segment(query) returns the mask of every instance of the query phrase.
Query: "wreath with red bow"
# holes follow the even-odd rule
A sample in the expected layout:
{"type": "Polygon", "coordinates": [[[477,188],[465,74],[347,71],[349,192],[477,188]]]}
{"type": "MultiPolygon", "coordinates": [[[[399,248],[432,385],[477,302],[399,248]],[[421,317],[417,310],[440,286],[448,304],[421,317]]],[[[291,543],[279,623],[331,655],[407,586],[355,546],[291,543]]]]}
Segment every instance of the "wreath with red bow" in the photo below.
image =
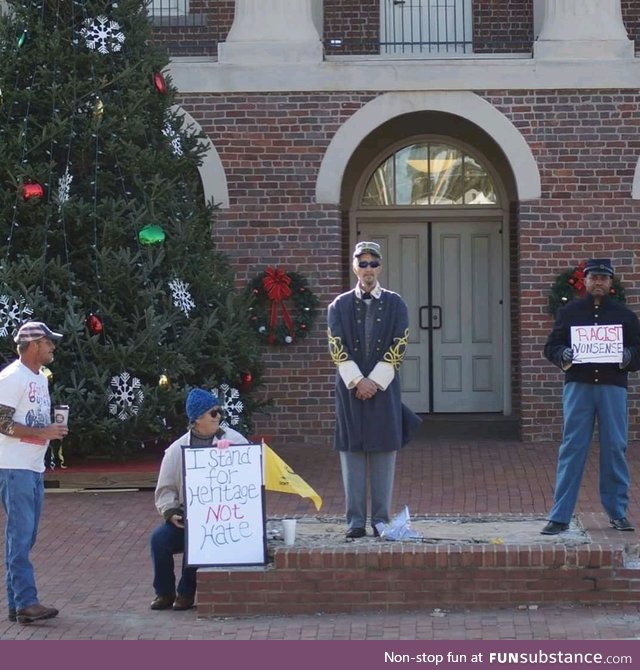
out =
{"type": "Polygon", "coordinates": [[[296,272],[285,272],[283,268],[271,266],[250,281],[247,290],[252,298],[249,320],[261,339],[271,345],[289,345],[304,338],[312,327],[318,311],[319,301],[309,288],[306,279],[296,272]]]}
{"type": "MultiPolygon", "coordinates": [[[[578,297],[584,297],[586,293],[585,279],[584,274],[585,262],[581,262],[577,267],[566,271],[558,275],[552,287],[549,297],[549,311],[554,317],[558,309],[566,304],[571,300],[578,297]]],[[[614,276],[610,291],[610,296],[621,302],[626,302],[625,293],[623,286],[618,279],[614,276]]]]}

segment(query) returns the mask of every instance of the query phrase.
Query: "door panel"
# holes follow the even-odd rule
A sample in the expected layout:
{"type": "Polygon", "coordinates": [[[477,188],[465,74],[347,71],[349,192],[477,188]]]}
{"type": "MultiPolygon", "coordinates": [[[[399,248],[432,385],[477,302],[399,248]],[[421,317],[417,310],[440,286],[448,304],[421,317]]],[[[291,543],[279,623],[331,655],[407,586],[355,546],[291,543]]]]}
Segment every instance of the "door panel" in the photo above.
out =
{"type": "Polygon", "coordinates": [[[433,409],[437,412],[501,412],[503,403],[502,384],[503,348],[502,339],[502,255],[499,228],[494,222],[452,223],[432,223],[433,247],[433,303],[442,306],[442,331],[434,331],[433,382],[433,409]]]}
{"type": "Polygon", "coordinates": [[[383,267],[380,279],[382,285],[401,294],[408,306],[410,323],[410,334],[406,357],[400,372],[403,401],[416,412],[502,412],[503,403],[502,280],[502,245],[499,222],[464,222],[411,223],[361,222],[357,226],[360,240],[369,239],[378,242],[382,247],[383,267]]]}

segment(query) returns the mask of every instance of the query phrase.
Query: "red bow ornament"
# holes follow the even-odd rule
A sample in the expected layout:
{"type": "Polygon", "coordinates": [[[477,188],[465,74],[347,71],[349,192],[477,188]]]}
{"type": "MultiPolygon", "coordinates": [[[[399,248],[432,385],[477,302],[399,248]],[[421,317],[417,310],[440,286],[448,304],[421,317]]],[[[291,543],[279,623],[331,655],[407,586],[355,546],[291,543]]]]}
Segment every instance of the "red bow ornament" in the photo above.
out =
{"type": "Polygon", "coordinates": [[[581,262],[575,270],[573,274],[569,280],[569,282],[581,298],[586,292],[586,287],[584,281],[584,269],[586,265],[585,262],[581,262]]]}
{"type": "Polygon", "coordinates": [[[269,344],[273,344],[275,340],[275,331],[278,315],[278,311],[282,310],[282,317],[285,324],[293,341],[294,337],[294,331],[293,322],[283,302],[293,294],[290,287],[291,279],[282,268],[267,267],[262,282],[265,291],[268,298],[271,302],[271,313],[269,325],[269,333],[268,340],[269,344]]]}

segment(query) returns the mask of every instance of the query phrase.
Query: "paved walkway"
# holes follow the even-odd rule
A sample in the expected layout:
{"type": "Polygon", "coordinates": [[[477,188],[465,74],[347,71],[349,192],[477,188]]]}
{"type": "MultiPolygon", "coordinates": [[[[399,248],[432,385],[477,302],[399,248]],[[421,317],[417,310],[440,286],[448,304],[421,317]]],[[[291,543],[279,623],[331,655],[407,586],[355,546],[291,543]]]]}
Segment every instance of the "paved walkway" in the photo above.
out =
{"type": "MultiPolygon", "coordinates": [[[[626,605],[490,609],[477,611],[427,611],[397,614],[327,615],[285,617],[277,616],[234,619],[197,620],[195,610],[184,612],[153,612],[147,608],[153,596],[147,538],[159,519],[154,509],[152,491],[67,492],[48,489],[39,539],[33,554],[42,602],[60,608],[58,619],[26,626],[0,619],[0,639],[107,639],[344,640],[538,640],[557,639],[606,640],[640,638],[639,608],[626,605]]],[[[526,444],[476,433],[475,439],[432,437],[426,434],[399,455],[395,499],[398,510],[406,503],[413,515],[527,514],[540,516],[540,526],[551,501],[557,444],[526,444]]],[[[343,500],[337,455],[326,445],[310,448],[287,448],[274,444],[270,445],[324,497],[321,515],[337,516],[342,514],[343,500]]],[[[591,455],[577,511],[580,521],[595,541],[640,543],[640,532],[619,534],[609,530],[597,498],[597,452],[591,455]]],[[[291,495],[267,493],[267,514],[271,517],[316,515],[311,502],[291,495]]],[[[632,444],[629,451],[634,484],[629,512],[630,517],[640,523],[640,444],[632,444]]],[[[5,593],[1,593],[0,608],[6,610],[5,593]]]]}

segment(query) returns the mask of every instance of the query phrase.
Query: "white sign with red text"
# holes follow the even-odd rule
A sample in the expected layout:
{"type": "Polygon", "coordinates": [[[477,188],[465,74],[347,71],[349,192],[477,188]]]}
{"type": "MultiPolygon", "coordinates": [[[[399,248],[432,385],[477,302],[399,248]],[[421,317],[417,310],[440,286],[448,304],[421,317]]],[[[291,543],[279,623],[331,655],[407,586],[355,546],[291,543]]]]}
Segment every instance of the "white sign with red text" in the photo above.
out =
{"type": "Polygon", "coordinates": [[[571,326],[571,347],[574,353],[573,364],[588,363],[618,363],[622,361],[623,353],[623,328],[621,324],[613,324],[609,325],[595,325],[571,326]]]}

